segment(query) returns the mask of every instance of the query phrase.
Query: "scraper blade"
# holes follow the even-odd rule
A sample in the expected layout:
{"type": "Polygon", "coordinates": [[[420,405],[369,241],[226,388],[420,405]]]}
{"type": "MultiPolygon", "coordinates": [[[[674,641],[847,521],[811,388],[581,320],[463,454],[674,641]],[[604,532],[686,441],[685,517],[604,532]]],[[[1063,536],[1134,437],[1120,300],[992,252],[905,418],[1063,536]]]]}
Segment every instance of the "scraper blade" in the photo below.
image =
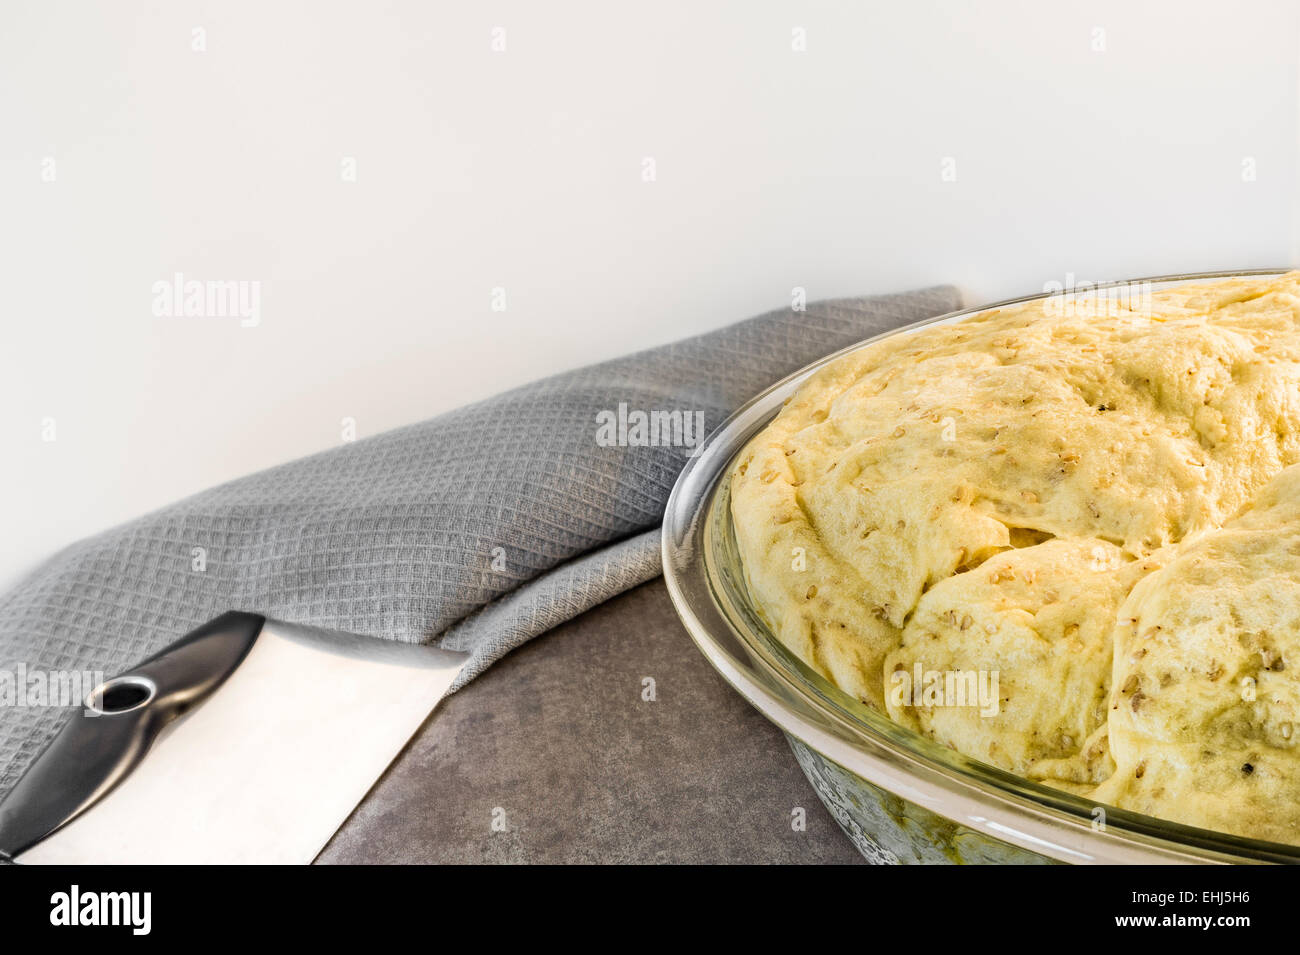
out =
{"type": "Polygon", "coordinates": [[[99,687],[0,804],[0,850],[18,862],[39,864],[306,863],[317,854],[445,694],[464,661],[464,654],[267,620],[257,615],[231,612],[205,624],[150,659],[99,687]]]}

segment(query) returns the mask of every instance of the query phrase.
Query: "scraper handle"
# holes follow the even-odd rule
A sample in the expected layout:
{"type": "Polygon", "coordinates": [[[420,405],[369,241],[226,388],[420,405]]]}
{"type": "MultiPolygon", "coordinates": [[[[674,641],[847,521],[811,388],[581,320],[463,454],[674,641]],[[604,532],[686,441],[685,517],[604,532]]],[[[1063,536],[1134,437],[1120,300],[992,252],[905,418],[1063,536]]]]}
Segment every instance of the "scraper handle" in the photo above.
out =
{"type": "Polygon", "coordinates": [[[16,857],[89,809],[131,773],[166,726],[206,700],[242,662],[255,643],[265,621],[260,615],[231,611],[209,621],[129,671],[111,679],[95,689],[0,804],[0,859],[16,857]]]}

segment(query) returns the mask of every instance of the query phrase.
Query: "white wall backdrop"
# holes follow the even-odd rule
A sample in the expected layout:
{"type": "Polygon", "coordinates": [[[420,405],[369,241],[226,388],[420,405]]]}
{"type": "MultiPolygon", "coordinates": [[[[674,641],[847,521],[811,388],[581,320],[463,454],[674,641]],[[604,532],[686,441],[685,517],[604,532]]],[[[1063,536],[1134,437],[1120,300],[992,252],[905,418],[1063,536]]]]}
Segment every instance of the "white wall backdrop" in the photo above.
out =
{"type": "Polygon", "coordinates": [[[956,281],[981,300],[1040,290],[1045,282],[1296,262],[1299,14],[1290,2],[1044,3],[545,2],[80,2],[7,0],[0,11],[0,520],[0,587],[67,542],[222,480],[339,443],[345,417],[362,436],[437,413],[532,378],[730,322],[787,303],[795,285],[817,298],[956,281]],[[260,283],[260,321],[155,315],[154,284],[179,272],[189,279],[260,283]]]}

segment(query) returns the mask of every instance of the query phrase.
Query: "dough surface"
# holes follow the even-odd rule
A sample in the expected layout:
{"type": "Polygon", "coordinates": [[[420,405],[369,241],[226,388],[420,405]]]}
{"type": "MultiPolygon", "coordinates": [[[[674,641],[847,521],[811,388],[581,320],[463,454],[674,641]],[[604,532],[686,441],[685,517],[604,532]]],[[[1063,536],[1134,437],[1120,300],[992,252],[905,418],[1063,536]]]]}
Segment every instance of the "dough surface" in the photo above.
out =
{"type": "Polygon", "coordinates": [[[1300,843],[1300,803],[1285,781],[1300,778],[1290,728],[1300,717],[1300,659],[1290,656],[1300,637],[1300,468],[1285,470],[1300,461],[1300,272],[1284,276],[1184,285],[1123,302],[1101,299],[1080,307],[1045,299],[890,338],[841,358],[814,375],[739,456],[730,478],[735,531],[750,593],[779,640],[838,686],[904,725],[984,762],[1119,806],[1224,831],[1300,843]],[[972,692],[996,689],[996,706],[952,700],[953,675],[972,692]],[[1254,680],[1255,700],[1239,700],[1246,677],[1254,680]]]}
{"type": "Polygon", "coordinates": [[[1181,548],[1173,561],[1135,586],[1120,611],[1116,631],[1109,741],[1116,770],[1097,792],[1098,800],[1200,827],[1282,842],[1300,843],[1300,671],[1300,465],[1283,470],[1239,517],[1181,548]]]}

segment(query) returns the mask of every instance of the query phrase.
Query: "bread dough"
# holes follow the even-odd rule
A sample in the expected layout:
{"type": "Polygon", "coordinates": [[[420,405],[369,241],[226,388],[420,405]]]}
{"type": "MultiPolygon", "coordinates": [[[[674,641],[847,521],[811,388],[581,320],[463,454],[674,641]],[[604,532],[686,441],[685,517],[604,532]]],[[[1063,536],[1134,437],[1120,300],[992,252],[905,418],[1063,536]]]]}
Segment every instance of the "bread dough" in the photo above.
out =
{"type": "MultiPolygon", "coordinates": [[[[1300,478],[1268,482],[1300,459],[1300,272],[1280,276],[1184,285],[1092,309],[1062,309],[1060,299],[1030,302],[884,340],[838,359],[811,377],[738,458],[730,479],[735,533],[751,596],[776,635],[806,663],[871,707],[973,758],[1069,789],[1158,816],[1273,838],[1300,831],[1300,800],[1286,799],[1269,820],[1252,821],[1247,799],[1281,800],[1285,761],[1264,756],[1259,739],[1280,740],[1293,695],[1276,711],[1225,709],[1224,688],[1267,654],[1285,654],[1300,626],[1275,579],[1290,558],[1290,580],[1300,580],[1300,543],[1265,556],[1221,557],[1215,541],[1239,540],[1244,522],[1263,521],[1281,531],[1297,512],[1272,502],[1300,494],[1300,478]],[[998,712],[898,693],[911,674],[998,674],[998,712]],[[1163,629],[1142,662],[1127,663],[1133,640],[1126,614],[1163,629]],[[1189,749],[1158,759],[1150,750],[1171,733],[1189,749]],[[1228,675],[1206,682],[1215,665],[1228,675]]],[[[1264,668],[1258,686],[1288,683],[1292,671],[1264,668]]]]}
{"type": "Polygon", "coordinates": [[[1167,566],[1140,581],[1120,609],[1116,632],[1109,737],[1116,772],[1097,790],[1096,799],[1196,826],[1276,841],[1300,842],[1300,465],[1281,472],[1239,517],[1183,546],[1167,566]]]}

